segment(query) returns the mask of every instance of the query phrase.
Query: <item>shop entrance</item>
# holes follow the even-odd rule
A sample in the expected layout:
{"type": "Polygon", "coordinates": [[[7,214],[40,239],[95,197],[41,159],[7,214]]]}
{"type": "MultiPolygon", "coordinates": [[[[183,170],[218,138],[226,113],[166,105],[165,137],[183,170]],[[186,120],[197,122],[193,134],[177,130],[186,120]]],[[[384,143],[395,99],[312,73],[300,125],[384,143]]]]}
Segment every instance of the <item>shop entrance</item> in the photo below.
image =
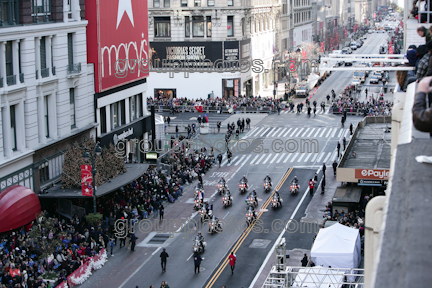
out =
{"type": "Polygon", "coordinates": [[[238,79],[222,79],[223,91],[223,96],[226,100],[227,99],[234,96],[237,97],[239,96],[239,81],[240,79],[236,78],[238,79]]]}

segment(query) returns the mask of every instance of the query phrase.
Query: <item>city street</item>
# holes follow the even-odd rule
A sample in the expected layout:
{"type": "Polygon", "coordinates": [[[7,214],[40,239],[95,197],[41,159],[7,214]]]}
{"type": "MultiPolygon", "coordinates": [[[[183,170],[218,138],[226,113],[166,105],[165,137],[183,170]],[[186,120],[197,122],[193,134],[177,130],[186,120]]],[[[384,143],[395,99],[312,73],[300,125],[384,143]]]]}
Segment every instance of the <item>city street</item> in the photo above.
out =
{"type": "MultiPolygon", "coordinates": [[[[153,284],[157,288],[163,280],[172,287],[246,287],[250,285],[267,255],[272,252],[272,248],[281,231],[275,220],[285,223],[290,219],[299,222],[305,214],[312,197],[323,197],[316,192],[311,196],[308,190],[308,182],[318,171],[320,181],[322,177],[321,168],[324,162],[330,172],[332,162],[338,159],[337,142],[350,137],[349,127],[352,122],[355,128],[361,117],[348,115],[345,127],[341,127],[340,116],[328,114],[328,104],[324,112],[320,111],[319,103],[334,89],[337,95],[347,86],[351,85],[353,72],[334,72],[317,90],[311,101],[318,101],[318,114],[309,118],[304,112],[299,114],[282,111],[280,115],[274,114],[240,114],[230,115],[209,113],[210,124],[215,125],[217,121],[222,121],[222,130],[220,134],[204,134],[200,140],[207,140],[220,151],[216,142],[224,139],[227,122],[236,122],[238,118],[252,118],[252,128],[240,135],[241,141],[232,141],[233,159],[229,164],[225,155],[220,168],[215,165],[204,178],[205,197],[213,207],[213,214],[224,221],[224,229],[222,233],[210,235],[205,226],[202,230],[207,245],[205,251],[200,255],[203,259],[200,274],[194,274],[194,265],[191,242],[199,229],[199,217],[193,209],[193,195],[195,182],[186,189],[181,199],[166,207],[165,218],[167,223],[174,219],[189,223],[181,229],[181,223],[157,233],[155,224],[150,232],[137,231],[138,240],[135,252],[116,246],[114,250],[114,256],[109,256],[104,268],[98,271],[79,287],[148,287],[153,284]],[[249,181],[250,191],[257,190],[259,204],[258,213],[263,229],[257,232],[246,227],[245,216],[247,194],[241,195],[238,190],[238,182],[244,174],[249,181]],[[263,179],[267,174],[272,178],[273,188],[279,189],[284,205],[277,209],[272,209],[269,204],[275,189],[266,194],[263,190],[263,179]],[[233,197],[233,203],[231,207],[224,208],[217,190],[217,183],[222,176],[226,179],[233,197]],[[296,195],[289,194],[289,185],[295,175],[300,180],[300,192],[296,195]],[[233,276],[228,266],[227,257],[231,251],[235,252],[238,259],[233,276]],[[163,246],[169,255],[166,272],[162,272],[159,255],[163,246]]],[[[294,233],[285,232],[283,236],[287,238],[287,251],[297,248],[310,249],[316,229],[304,231],[299,230],[294,233]]],[[[370,34],[362,47],[355,52],[360,54],[377,53],[379,46],[385,42],[387,34],[370,34]]],[[[198,113],[187,113],[180,115],[171,116],[170,131],[177,124],[184,134],[184,127],[196,120],[198,113]]],[[[390,75],[390,83],[395,81],[394,76],[390,75]]],[[[305,99],[294,99],[295,104],[305,99]]]]}

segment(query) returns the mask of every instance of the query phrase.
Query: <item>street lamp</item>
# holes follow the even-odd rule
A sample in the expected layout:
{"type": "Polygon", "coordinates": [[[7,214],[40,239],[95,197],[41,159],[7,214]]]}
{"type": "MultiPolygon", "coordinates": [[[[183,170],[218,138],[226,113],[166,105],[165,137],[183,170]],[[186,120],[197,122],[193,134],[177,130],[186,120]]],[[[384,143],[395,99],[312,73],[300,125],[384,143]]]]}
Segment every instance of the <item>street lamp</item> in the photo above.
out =
{"type": "Polygon", "coordinates": [[[93,153],[90,158],[90,154],[87,152],[87,148],[85,148],[85,152],[83,153],[83,157],[85,161],[88,161],[91,157],[91,163],[92,169],[91,167],[92,177],[93,197],[94,214],[98,213],[97,212],[96,203],[96,195],[95,176],[96,171],[95,164],[95,160],[96,156],[100,156],[102,152],[102,148],[100,147],[99,143],[96,143],[95,146],[93,153]]]}

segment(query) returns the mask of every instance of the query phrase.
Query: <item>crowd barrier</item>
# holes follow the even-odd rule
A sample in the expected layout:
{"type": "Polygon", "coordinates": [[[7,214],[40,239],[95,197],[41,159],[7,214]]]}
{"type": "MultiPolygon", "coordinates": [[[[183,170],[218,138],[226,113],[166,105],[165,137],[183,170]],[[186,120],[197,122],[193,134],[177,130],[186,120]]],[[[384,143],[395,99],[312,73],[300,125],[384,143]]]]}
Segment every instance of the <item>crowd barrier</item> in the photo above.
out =
{"type": "MultiPolygon", "coordinates": [[[[242,107],[244,106],[236,107],[228,107],[224,106],[222,107],[210,106],[199,106],[188,105],[182,106],[177,107],[180,113],[188,112],[193,113],[202,111],[204,113],[225,113],[229,114],[240,113],[272,113],[277,112],[277,109],[269,106],[255,107],[242,107]],[[202,107],[202,109],[197,109],[197,107],[202,107]]],[[[165,112],[172,112],[172,108],[169,106],[162,106],[158,105],[160,106],[156,106],[156,111],[160,113],[165,112]]]]}
{"type": "Polygon", "coordinates": [[[92,257],[90,257],[88,261],[82,265],[67,277],[67,280],[65,280],[55,287],[57,288],[67,288],[82,284],[90,277],[91,271],[101,269],[107,260],[107,254],[106,249],[102,248],[99,253],[92,257]]]}

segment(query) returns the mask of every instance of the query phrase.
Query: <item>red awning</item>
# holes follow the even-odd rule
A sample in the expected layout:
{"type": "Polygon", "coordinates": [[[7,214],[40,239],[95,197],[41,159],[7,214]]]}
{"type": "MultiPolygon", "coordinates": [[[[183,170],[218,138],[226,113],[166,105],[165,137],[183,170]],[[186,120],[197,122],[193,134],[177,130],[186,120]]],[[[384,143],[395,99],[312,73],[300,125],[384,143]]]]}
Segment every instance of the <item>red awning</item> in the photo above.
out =
{"type": "Polygon", "coordinates": [[[14,185],[7,188],[0,193],[0,233],[15,229],[25,225],[34,220],[41,213],[41,206],[37,195],[29,188],[19,185],[14,185]]]}

